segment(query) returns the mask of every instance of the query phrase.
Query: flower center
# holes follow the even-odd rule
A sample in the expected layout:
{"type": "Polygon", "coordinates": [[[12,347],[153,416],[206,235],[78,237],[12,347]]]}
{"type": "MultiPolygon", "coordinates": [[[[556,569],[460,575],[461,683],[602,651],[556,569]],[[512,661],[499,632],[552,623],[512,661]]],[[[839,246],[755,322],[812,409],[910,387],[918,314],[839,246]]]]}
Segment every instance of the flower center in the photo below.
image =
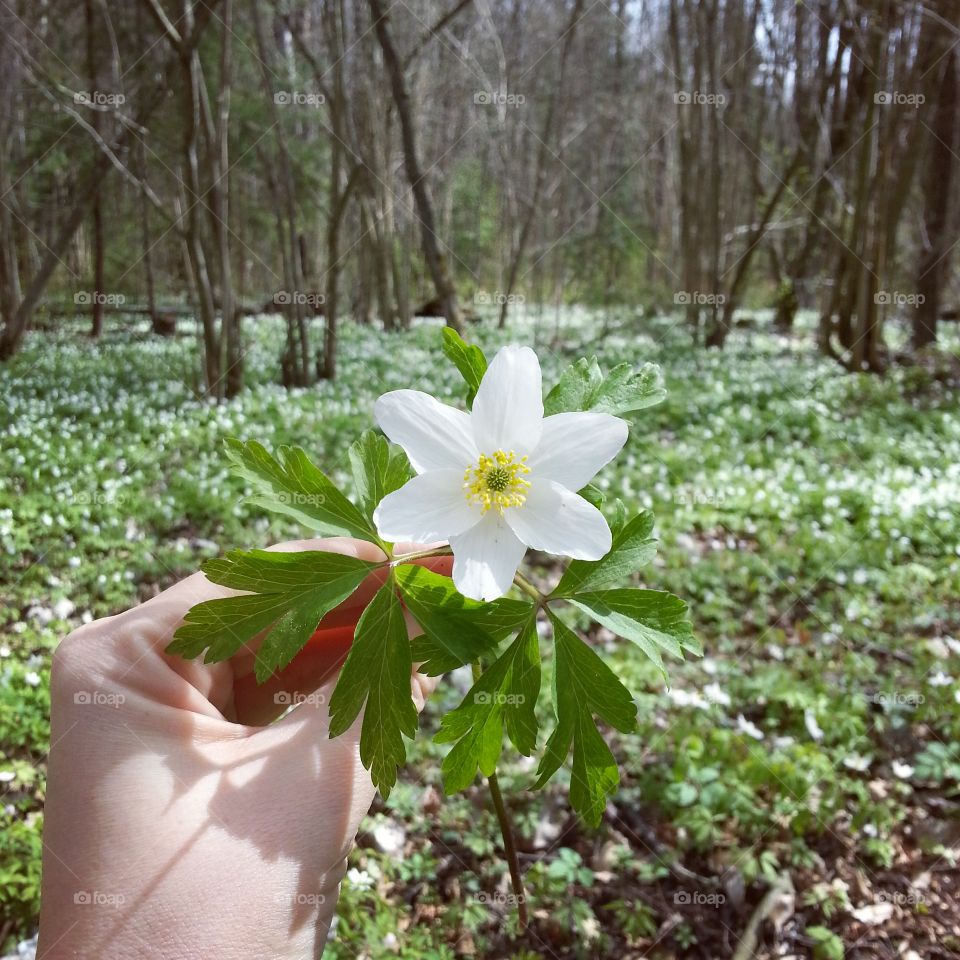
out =
{"type": "Polygon", "coordinates": [[[491,455],[482,454],[476,464],[466,468],[463,487],[468,502],[479,505],[484,514],[492,508],[502,514],[507,507],[521,507],[526,499],[526,492],[531,483],[523,477],[531,471],[526,464],[527,456],[518,459],[514,451],[498,450],[491,455]]]}

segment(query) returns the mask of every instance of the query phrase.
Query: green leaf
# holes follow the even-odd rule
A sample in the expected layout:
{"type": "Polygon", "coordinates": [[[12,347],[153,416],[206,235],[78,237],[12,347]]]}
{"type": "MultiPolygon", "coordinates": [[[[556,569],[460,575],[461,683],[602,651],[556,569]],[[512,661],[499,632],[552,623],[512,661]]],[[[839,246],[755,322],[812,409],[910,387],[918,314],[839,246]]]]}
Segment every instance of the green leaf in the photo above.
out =
{"type": "Polygon", "coordinates": [[[193,658],[206,651],[205,662],[218,662],[229,658],[261,632],[274,624],[257,653],[255,668],[257,680],[261,683],[276,670],[285,667],[307,642],[323,616],[350,596],[377,565],[354,557],[326,551],[280,552],[255,550],[230,552],[226,557],[207,561],[202,568],[212,582],[251,593],[206,601],[191,608],[167,649],[168,653],[193,658]]]}
{"type": "Polygon", "coordinates": [[[504,726],[517,749],[528,757],[535,747],[538,728],[535,712],[541,676],[538,638],[535,617],[531,615],[519,635],[496,661],[481,674],[458,707],[443,717],[440,730],[433,740],[438,743],[457,742],[443,761],[442,770],[445,790],[449,795],[466,789],[473,781],[478,768],[483,775],[489,776],[494,770],[501,751],[504,726]]]}
{"type": "Polygon", "coordinates": [[[540,689],[542,672],[536,618],[532,615],[513,645],[514,651],[511,669],[507,679],[504,709],[504,721],[508,736],[522,756],[530,756],[535,748],[539,729],[535,711],[540,689]]]}
{"type": "Polygon", "coordinates": [[[503,638],[517,630],[530,616],[533,606],[530,602],[502,598],[490,603],[484,603],[466,598],[457,592],[450,579],[418,565],[404,564],[395,569],[397,582],[406,605],[424,633],[412,641],[414,660],[422,663],[420,671],[429,676],[438,676],[465,664],[471,663],[492,652],[503,638]]]}
{"type": "Polygon", "coordinates": [[[630,363],[619,364],[604,376],[595,357],[588,359],[582,358],[567,368],[544,401],[545,415],[551,415],[559,412],[592,410],[617,415],[646,408],[661,402],[667,396],[662,384],[660,368],[656,364],[648,363],[636,372],[630,363]]]}
{"type": "Polygon", "coordinates": [[[397,770],[406,758],[403,736],[414,737],[419,719],[411,695],[412,657],[404,615],[393,578],[389,577],[358,620],[353,643],[330,701],[330,737],[339,736],[350,727],[366,703],[361,729],[360,758],[385,800],[396,781],[397,770]]]}
{"type": "Polygon", "coordinates": [[[442,348],[445,355],[456,365],[467,385],[467,406],[471,407],[487,367],[487,361],[481,349],[476,345],[466,343],[456,331],[449,327],[444,327],[442,333],[443,341],[442,348]]]}
{"type": "Polygon", "coordinates": [[[355,486],[363,513],[372,525],[374,511],[383,498],[401,487],[413,476],[413,471],[406,454],[402,449],[389,443],[384,436],[372,430],[368,430],[348,449],[355,486]]]}
{"type": "Polygon", "coordinates": [[[311,529],[326,534],[347,535],[377,543],[376,533],[362,513],[309,459],[303,450],[297,447],[278,447],[278,459],[274,458],[263,446],[255,441],[243,442],[228,438],[225,443],[227,453],[239,475],[255,486],[259,493],[248,498],[248,502],[268,510],[291,517],[311,529]]]}
{"type": "Polygon", "coordinates": [[[596,826],[602,816],[607,798],[619,785],[619,774],[615,758],[595,725],[594,715],[625,734],[636,728],[636,706],[629,692],[599,656],[552,612],[548,611],[553,627],[555,643],[554,695],[557,713],[557,724],[547,743],[538,771],[537,788],[542,787],[564,762],[572,744],[573,750],[570,791],[571,804],[589,825],[596,826]]]}
{"type": "Polygon", "coordinates": [[[591,483],[577,491],[579,495],[585,499],[594,506],[601,509],[606,499],[606,495],[599,487],[591,483]]]}
{"type": "Polygon", "coordinates": [[[600,561],[587,561],[575,560],[571,562],[552,594],[556,597],[568,597],[580,592],[599,590],[622,582],[633,573],[652,560],[656,552],[656,541],[650,538],[654,523],[653,514],[649,511],[642,511],[614,534],[611,550],[600,561]]]}
{"type": "Polygon", "coordinates": [[[683,660],[684,649],[701,656],[699,645],[694,637],[686,603],[672,594],[654,590],[625,588],[578,593],[569,600],[616,634],[632,641],[666,674],[661,655],[662,649],[683,660]]]}

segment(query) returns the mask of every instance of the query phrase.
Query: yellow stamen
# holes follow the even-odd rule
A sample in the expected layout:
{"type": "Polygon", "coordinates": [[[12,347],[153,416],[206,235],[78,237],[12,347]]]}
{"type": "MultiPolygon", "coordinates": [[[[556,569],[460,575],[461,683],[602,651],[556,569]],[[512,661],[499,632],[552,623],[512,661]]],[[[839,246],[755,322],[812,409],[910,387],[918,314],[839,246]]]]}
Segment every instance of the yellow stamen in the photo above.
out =
{"type": "Polygon", "coordinates": [[[477,464],[466,468],[463,485],[467,501],[481,506],[483,514],[494,508],[502,515],[505,508],[522,506],[526,498],[526,492],[531,483],[523,477],[531,471],[526,464],[527,456],[518,459],[514,451],[497,450],[493,455],[480,455],[477,464]]]}

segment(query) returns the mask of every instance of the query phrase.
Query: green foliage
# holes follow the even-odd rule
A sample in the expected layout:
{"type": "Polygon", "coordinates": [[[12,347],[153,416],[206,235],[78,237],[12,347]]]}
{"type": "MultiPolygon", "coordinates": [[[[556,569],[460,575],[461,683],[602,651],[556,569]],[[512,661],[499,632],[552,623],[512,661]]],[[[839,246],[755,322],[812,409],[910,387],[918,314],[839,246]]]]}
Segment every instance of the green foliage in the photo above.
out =
{"type": "Polygon", "coordinates": [[[288,516],[323,535],[345,535],[376,542],[376,534],[367,519],[310,460],[301,448],[280,446],[277,460],[257,441],[243,442],[228,438],[225,448],[239,475],[254,485],[261,492],[249,498],[250,504],[288,516]]]}
{"type": "Polygon", "coordinates": [[[551,611],[550,615],[555,641],[555,673],[554,696],[557,724],[547,743],[538,771],[537,787],[542,787],[564,761],[573,744],[573,760],[570,793],[570,802],[589,825],[598,824],[608,797],[619,785],[619,772],[614,758],[595,725],[593,717],[598,716],[611,726],[624,733],[632,732],[636,723],[636,707],[629,692],[599,656],[577,636],[551,611]]]}
{"type": "Polygon", "coordinates": [[[660,370],[655,364],[647,363],[637,372],[630,363],[621,363],[604,376],[595,357],[589,360],[581,359],[570,365],[563,373],[558,383],[548,394],[544,402],[545,415],[568,411],[583,411],[590,410],[617,415],[642,410],[660,403],[666,398],[666,390],[662,387],[660,370]]]}
{"type": "Polygon", "coordinates": [[[552,597],[569,597],[581,592],[600,590],[622,582],[652,560],[656,552],[656,541],[650,538],[654,523],[653,514],[649,511],[642,511],[614,533],[611,549],[605,557],[596,562],[575,560],[570,563],[553,592],[552,597]]]}
{"type": "Polygon", "coordinates": [[[366,430],[349,449],[349,454],[354,483],[363,514],[372,526],[374,510],[383,497],[403,486],[414,474],[405,452],[400,447],[390,444],[383,436],[372,430],[366,430]]]}
{"type": "Polygon", "coordinates": [[[418,565],[404,564],[396,568],[397,582],[405,602],[424,633],[413,640],[414,659],[421,664],[420,671],[429,676],[439,676],[463,665],[475,662],[493,651],[501,640],[518,629],[530,616],[532,604],[503,597],[491,603],[483,603],[466,598],[457,592],[451,580],[418,565]]]}
{"type": "Polygon", "coordinates": [[[467,386],[466,402],[469,409],[471,407],[483,376],[487,368],[487,361],[481,348],[474,344],[467,344],[455,330],[449,327],[444,327],[442,333],[442,348],[444,353],[455,365],[461,374],[467,386]]]}
{"type": "Polygon", "coordinates": [[[358,620],[353,642],[330,702],[330,737],[340,736],[351,726],[365,705],[360,742],[360,759],[370,771],[374,784],[386,799],[396,780],[397,768],[403,763],[406,753],[403,737],[413,738],[419,721],[411,696],[412,659],[403,610],[391,575],[358,620]]]}
{"type": "Polygon", "coordinates": [[[577,593],[571,600],[574,605],[587,612],[599,622],[615,633],[635,643],[656,665],[666,675],[662,659],[661,650],[683,660],[684,650],[700,656],[702,651],[693,634],[686,603],[679,598],[661,591],[626,588],[577,593]]]}
{"type": "MultiPolygon", "coordinates": [[[[0,913],[7,924],[24,930],[34,923],[39,912],[40,892],[40,862],[42,846],[39,828],[43,821],[38,819],[33,823],[26,823],[7,813],[0,813],[0,913]]],[[[4,948],[4,942],[0,939],[0,949],[4,948]]],[[[7,926],[4,935],[10,930],[7,926]]]]}
{"type": "Polygon", "coordinates": [[[323,616],[351,595],[376,564],[350,556],[321,551],[290,552],[233,551],[224,558],[209,560],[202,567],[211,582],[235,589],[253,591],[242,595],[205,601],[194,606],[187,613],[184,624],[177,630],[166,652],[191,658],[206,651],[205,662],[218,662],[229,658],[262,631],[273,625],[257,653],[255,668],[258,681],[263,682],[276,670],[286,666],[307,642],[323,616]]]}
{"type": "Polygon", "coordinates": [[[455,743],[443,762],[444,788],[450,794],[466,789],[474,779],[477,769],[486,777],[493,773],[501,751],[504,728],[520,753],[529,756],[535,747],[538,728],[535,709],[540,687],[540,658],[535,618],[529,614],[528,620],[516,638],[499,658],[478,677],[458,708],[444,716],[435,739],[437,743],[455,743]]]}
{"type": "Polygon", "coordinates": [[[845,953],[843,942],[839,937],[827,928],[822,926],[811,926],[805,930],[813,945],[813,955],[816,960],[843,960],[845,953]]]}

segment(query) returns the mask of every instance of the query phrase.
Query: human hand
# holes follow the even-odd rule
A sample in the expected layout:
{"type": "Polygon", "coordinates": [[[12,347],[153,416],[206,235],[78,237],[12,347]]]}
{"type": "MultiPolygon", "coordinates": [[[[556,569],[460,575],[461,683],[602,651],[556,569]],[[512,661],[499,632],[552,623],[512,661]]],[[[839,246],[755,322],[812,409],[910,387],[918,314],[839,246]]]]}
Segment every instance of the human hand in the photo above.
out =
{"type": "MultiPolygon", "coordinates": [[[[148,957],[155,960],[316,957],[322,952],[350,848],[376,791],[358,756],[361,716],[344,736],[328,740],[328,700],[360,614],[384,578],[374,573],[347,602],[326,616],[311,642],[286,669],[259,687],[253,677],[255,646],[218,665],[168,656],[163,652],[187,610],[197,602],[231,594],[197,573],[136,608],[80,628],[65,639],[55,652],[51,680],[52,727],[44,832],[40,959],[148,957]],[[292,701],[301,705],[278,720],[292,701]]],[[[328,550],[376,561],[384,555],[370,543],[341,538],[284,543],[277,550],[328,550]]],[[[414,672],[410,690],[419,710],[435,682],[414,672]]],[[[436,572],[449,573],[449,557],[427,561],[436,572]]]]}

